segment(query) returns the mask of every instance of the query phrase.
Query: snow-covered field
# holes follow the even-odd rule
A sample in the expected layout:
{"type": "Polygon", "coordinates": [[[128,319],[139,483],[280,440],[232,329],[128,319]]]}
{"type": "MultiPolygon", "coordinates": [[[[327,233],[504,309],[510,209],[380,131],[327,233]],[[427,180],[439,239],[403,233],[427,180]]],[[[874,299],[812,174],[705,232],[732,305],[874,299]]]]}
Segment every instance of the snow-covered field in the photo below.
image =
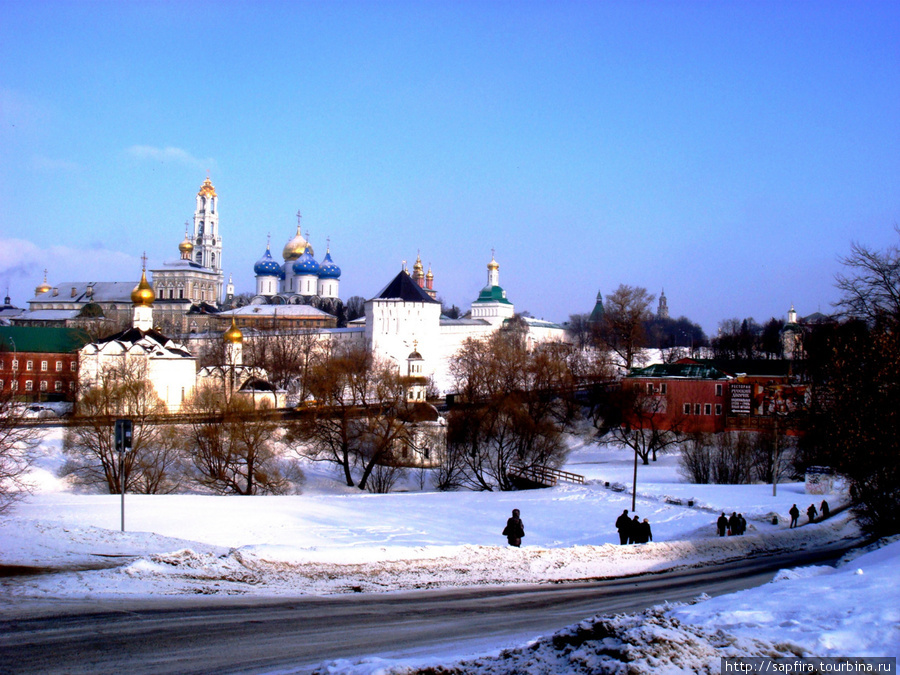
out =
{"type": "MultiPolygon", "coordinates": [[[[856,538],[859,534],[845,512],[824,523],[789,530],[787,511],[795,502],[802,511],[822,498],[806,495],[802,484],[780,484],[775,498],[771,486],[700,486],[685,484],[677,474],[677,458],[665,456],[650,466],[639,466],[637,513],[653,525],[653,543],[620,547],[613,522],[631,503],[631,494],[606,489],[605,482],[631,484],[632,454],[575,443],[566,469],[586,476],[586,484],[515,493],[443,493],[419,490],[412,474],[405,492],[374,496],[339,484],[326,464],[305,464],[307,480],[300,495],[272,497],[220,497],[204,495],[126,496],[126,533],[120,532],[120,497],[77,493],[55,475],[60,462],[60,432],[46,436],[43,456],[31,474],[37,490],[0,521],[0,565],[53,568],[55,573],[4,579],[0,587],[0,612],[9,613],[24,599],[190,594],[296,595],[550,581],[614,576],[856,538]],[[746,536],[718,538],[713,523],[721,511],[743,513],[749,524],[746,536]],[[522,549],[509,549],[500,533],[512,508],[520,508],[526,531],[522,549]]],[[[900,654],[899,592],[891,571],[900,557],[896,543],[836,571],[830,568],[785,572],[775,582],[761,588],[684,607],[662,609],[643,617],[619,617],[602,629],[610,634],[603,640],[579,640],[577,650],[561,638],[539,641],[522,651],[531,660],[542,654],[549,660],[529,671],[521,662],[516,672],[596,672],[575,662],[595,642],[607,649],[617,641],[647,655],[627,659],[676,665],[651,649],[663,633],[699,646],[695,654],[678,647],[672,654],[691,654],[690,667],[715,660],[731,653],[895,656],[900,654]]],[[[416,664],[370,660],[332,663],[322,672],[347,673],[406,672],[416,664]]],[[[506,672],[499,663],[527,657],[506,652],[500,661],[486,658],[447,672],[506,672]]],[[[598,621],[590,620],[574,631],[584,637],[598,621]]],[[[837,494],[826,497],[834,510],[843,499],[837,494]]],[[[585,664],[606,658],[598,651],[585,664]]]]}

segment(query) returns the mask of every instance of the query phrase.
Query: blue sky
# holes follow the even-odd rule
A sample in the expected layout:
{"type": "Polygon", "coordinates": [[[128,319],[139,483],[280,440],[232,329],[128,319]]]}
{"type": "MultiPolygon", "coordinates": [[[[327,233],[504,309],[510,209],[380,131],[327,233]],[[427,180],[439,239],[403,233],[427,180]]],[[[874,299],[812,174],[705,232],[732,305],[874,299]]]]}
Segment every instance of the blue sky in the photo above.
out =
{"type": "Polygon", "coordinates": [[[341,296],[372,296],[420,251],[444,300],[467,307],[484,284],[492,247],[501,266],[501,283],[518,309],[556,321],[591,309],[598,289],[606,294],[622,283],[665,291],[672,314],[688,316],[711,333],[724,318],[785,316],[792,302],[801,315],[829,309],[836,296],[832,280],[853,240],[881,248],[896,241],[900,201],[900,4],[887,2],[82,2],[0,1],[0,285],[23,307],[48,267],[48,282],[137,279],[145,249],[151,266],[175,257],[200,184],[209,173],[219,195],[224,266],[240,292],[254,290],[253,267],[271,234],[274,253],[294,234],[298,209],[320,259],[330,237],[332,257],[342,269],[341,296]]]}

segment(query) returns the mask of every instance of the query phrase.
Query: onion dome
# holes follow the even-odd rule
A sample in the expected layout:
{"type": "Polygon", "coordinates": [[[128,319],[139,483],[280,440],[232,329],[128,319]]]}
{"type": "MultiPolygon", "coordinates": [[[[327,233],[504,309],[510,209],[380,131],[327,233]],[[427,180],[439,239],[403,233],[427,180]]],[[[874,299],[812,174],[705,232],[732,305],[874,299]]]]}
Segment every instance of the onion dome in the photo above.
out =
{"type": "Polygon", "coordinates": [[[298,226],[296,235],[285,246],[283,250],[283,257],[285,261],[294,261],[299,259],[307,249],[309,245],[306,239],[301,235],[299,223],[298,226]]]}
{"type": "Polygon", "coordinates": [[[293,264],[293,270],[296,275],[313,275],[318,276],[320,271],[320,267],[313,257],[311,247],[307,246],[306,250],[303,253],[293,264]]]}
{"type": "Polygon", "coordinates": [[[283,278],[284,274],[282,267],[273,259],[268,245],[265,253],[256,263],[253,269],[256,276],[267,276],[283,278]]]}
{"type": "Polygon", "coordinates": [[[232,322],[230,328],[224,333],[223,338],[226,343],[237,344],[242,343],[243,335],[239,328],[236,326],[234,316],[232,316],[232,322]]]}
{"type": "Polygon", "coordinates": [[[423,276],[424,272],[423,265],[419,256],[417,254],[417,258],[413,270],[413,278],[417,278],[423,276]]]}
{"type": "Polygon", "coordinates": [[[215,189],[210,180],[207,176],[198,193],[199,196],[210,197],[216,197],[215,189]]]}
{"type": "Polygon", "coordinates": [[[325,257],[320,266],[319,278],[338,279],[341,274],[341,270],[333,261],[330,255],[330,251],[327,251],[325,257]]]}
{"type": "Polygon", "coordinates": [[[179,244],[178,248],[180,252],[183,259],[188,259],[190,258],[194,248],[194,244],[190,240],[187,229],[186,229],[185,233],[185,237],[183,241],[179,244]]]}
{"type": "Polygon", "coordinates": [[[494,258],[493,253],[492,255],[492,260],[488,263],[487,268],[491,271],[495,271],[499,270],[499,265],[494,258]]]}
{"type": "Polygon", "coordinates": [[[51,286],[47,282],[47,271],[45,268],[44,272],[43,283],[35,288],[35,294],[39,295],[48,291],[51,290],[51,286]]]}
{"type": "Polygon", "coordinates": [[[142,271],[142,276],[140,282],[133,290],[131,294],[132,303],[137,306],[150,306],[156,296],[147,280],[145,271],[142,271]]]}
{"type": "Polygon", "coordinates": [[[426,280],[431,281],[433,281],[434,277],[433,273],[430,266],[429,267],[428,271],[426,275],[426,280]]]}

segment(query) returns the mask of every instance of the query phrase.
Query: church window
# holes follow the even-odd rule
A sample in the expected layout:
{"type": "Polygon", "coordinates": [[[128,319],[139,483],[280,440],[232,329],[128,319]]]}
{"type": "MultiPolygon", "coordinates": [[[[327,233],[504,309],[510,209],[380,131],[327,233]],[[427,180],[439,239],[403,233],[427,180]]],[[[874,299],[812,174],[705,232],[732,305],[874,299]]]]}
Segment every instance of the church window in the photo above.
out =
{"type": "Polygon", "coordinates": [[[164,291],[161,287],[159,290],[158,288],[158,299],[163,299],[164,297],[164,291]]]}
{"type": "Polygon", "coordinates": [[[184,297],[184,289],[183,287],[179,287],[178,291],[178,295],[179,299],[183,299],[184,297]]]}
{"type": "Polygon", "coordinates": [[[169,299],[173,299],[174,297],[174,289],[171,289],[171,287],[168,291],[168,295],[169,299]]]}
{"type": "Polygon", "coordinates": [[[216,265],[216,260],[215,253],[212,253],[210,259],[210,267],[214,269],[215,269],[216,265]]]}

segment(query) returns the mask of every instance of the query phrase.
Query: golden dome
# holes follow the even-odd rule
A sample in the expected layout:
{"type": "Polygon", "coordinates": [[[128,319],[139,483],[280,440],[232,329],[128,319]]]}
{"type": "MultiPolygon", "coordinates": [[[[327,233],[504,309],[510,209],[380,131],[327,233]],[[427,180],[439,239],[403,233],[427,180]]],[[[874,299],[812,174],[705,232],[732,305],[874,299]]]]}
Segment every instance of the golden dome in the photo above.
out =
{"type": "Polygon", "coordinates": [[[47,271],[45,268],[44,272],[44,276],[42,284],[35,288],[35,294],[38,295],[46,292],[51,290],[51,286],[47,282],[47,271]]]}
{"type": "Polygon", "coordinates": [[[499,265],[494,258],[493,254],[492,256],[492,260],[488,263],[487,268],[492,271],[500,270],[499,269],[499,265]]]}
{"type": "Polygon", "coordinates": [[[423,265],[419,255],[417,255],[417,259],[414,265],[414,275],[419,276],[423,274],[423,265]]]}
{"type": "Polygon", "coordinates": [[[236,326],[234,316],[232,316],[232,322],[231,326],[224,334],[224,339],[226,343],[237,344],[242,343],[243,335],[239,328],[236,326]]]}
{"type": "Polygon", "coordinates": [[[300,258],[308,247],[308,242],[302,235],[300,231],[300,225],[298,224],[296,235],[285,246],[283,250],[283,257],[285,261],[294,261],[300,258]]]}
{"type": "Polygon", "coordinates": [[[131,294],[131,299],[134,305],[150,306],[155,298],[155,295],[150,285],[147,280],[145,271],[142,271],[142,276],[140,282],[133,290],[131,294]]]}
{"type": "Polygon", "coordinates": [[[430,265],[428,271],[426,275],[426,279],[431,280],[433,280],[434,276],[432,272],[430,265]]]}
{"type": "Polygon", "coordinates": [[[194,244],[190,240],[186,231],[184,240],[180,243],[178,247],[179,251],[183,254],[192,252],[194,248],[194,244]]]}
{"type": "Polygon", "coordinates": [[[215,189],[210,180],[207,176],[198,193],[199,196],[210,197],[216,197],[215,189]]]}

